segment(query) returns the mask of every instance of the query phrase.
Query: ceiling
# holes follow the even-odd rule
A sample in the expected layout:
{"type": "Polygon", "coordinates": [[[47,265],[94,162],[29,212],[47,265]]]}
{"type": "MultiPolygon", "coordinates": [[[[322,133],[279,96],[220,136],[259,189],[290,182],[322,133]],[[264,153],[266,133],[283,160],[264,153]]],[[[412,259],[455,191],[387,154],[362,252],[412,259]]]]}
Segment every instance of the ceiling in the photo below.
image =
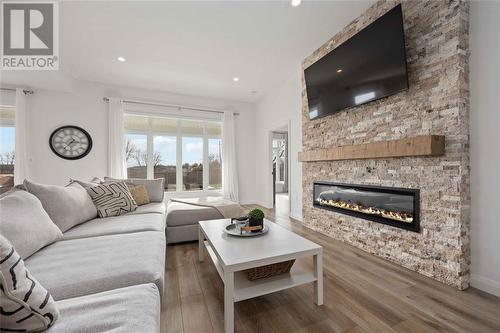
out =
{"type": "Polygon", "coordinates": [[[3,73],[3,84],[22,84],[36,88],[37,85],[57,89],[67,84],[69,78],[194,95],[253,102],[291,77],[298,70],[303,59],[370,6],[374,1],[304,1],[299,7],[292,7],[289,1],[177,1],[69,1],[60,3],[60,69],[58,73],[12,71],[3,73]],[[119,56],[126,57],[126,62],[116,61],[119,56]],[[239,77],[239,82],[233,82],[233,77],[239,77]]]}

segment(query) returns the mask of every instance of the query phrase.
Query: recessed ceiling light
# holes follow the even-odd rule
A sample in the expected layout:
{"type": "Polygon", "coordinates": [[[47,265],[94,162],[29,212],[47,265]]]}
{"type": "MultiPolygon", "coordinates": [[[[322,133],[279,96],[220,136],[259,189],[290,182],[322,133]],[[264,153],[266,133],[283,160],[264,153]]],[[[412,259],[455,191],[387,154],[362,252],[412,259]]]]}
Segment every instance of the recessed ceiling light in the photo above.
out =
{"type": "Polygon", "coordinates": [[[300,5],[301,4],[301,0],[292,0],[291,2],[292,6],[296,7],[300,5]]]}
{"type": "Polygon", "coordinates": [[[234,82],[238,82],[239,80],[239,78],[238,77],[234,77],[233,80],[234,82]]]}
{"type": "Polygon", "coordinates": [[[121,62],[125,62],[127,60],[125,58],[120,56],[120,57],[117,58],[117,60],[121,62]]]}
{"type": "Polygon", "coordinates": [[[338,69],[337,72],[337,73],[341,73],[343,70],[342,69],[338,69]]]}

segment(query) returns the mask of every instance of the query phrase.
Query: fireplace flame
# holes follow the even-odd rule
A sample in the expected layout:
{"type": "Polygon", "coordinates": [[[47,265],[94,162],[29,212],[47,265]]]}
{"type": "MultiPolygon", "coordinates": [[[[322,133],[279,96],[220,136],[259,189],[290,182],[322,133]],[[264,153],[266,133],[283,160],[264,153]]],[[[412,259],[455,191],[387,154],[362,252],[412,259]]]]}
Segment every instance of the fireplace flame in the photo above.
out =
{"type": "Polygon", "coordinates": [[[319,204],[333,207],[340,208],[363,213],[367,214],[380,216],[385,218],[407,223],[413,223],[413,214],[404,212],[396,212],[375,207],[366,207],[361,204],[349,202],[341,200],[326,200],[321,198],[315,199],[319,204]]]}

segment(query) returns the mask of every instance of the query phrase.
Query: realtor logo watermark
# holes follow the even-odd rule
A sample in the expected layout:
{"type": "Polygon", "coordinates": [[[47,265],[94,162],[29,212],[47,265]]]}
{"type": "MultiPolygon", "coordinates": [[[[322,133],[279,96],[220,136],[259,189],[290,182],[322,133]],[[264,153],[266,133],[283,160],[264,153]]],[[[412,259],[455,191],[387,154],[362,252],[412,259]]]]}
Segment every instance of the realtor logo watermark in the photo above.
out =
{"type": "Polygon", "coordinates": [[[58,2],[43,2],[3,1],[1,5],[2,33],[0,63],[0,69],[5,70],[58,70],[59,65],[58,24],[58,2]]]}

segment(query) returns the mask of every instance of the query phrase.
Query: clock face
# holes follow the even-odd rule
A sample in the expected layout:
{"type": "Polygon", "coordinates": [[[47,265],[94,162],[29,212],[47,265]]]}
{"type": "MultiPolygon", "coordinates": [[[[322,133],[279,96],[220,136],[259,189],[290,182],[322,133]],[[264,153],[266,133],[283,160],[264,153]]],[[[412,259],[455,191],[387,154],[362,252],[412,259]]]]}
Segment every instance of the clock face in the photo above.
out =
{"type": "Polygon", "coordinates": [[[82,158],[88,154],[92,147],[92,140],[88,132],[76,126],[64,126],[55,130],[51,135],[49,140],[49,144],[53,152],[60,157],[66,159],[73,160],[82,158]]]}

